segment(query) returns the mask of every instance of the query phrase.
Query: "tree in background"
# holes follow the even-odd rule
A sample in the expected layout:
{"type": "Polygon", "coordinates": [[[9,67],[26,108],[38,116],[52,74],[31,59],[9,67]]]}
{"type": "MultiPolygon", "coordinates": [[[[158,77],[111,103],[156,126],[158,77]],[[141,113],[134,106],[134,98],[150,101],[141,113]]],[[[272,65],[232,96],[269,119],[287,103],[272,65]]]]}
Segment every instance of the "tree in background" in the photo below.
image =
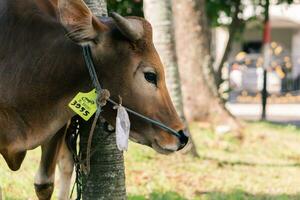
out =
{"type": "MultiPolygon", "coordinates": [[[[116,145],[116,138],[115,133],[107,130],[105,125],[103,122],[99,122],[95,130],[94,136],[92,140],[91,154],[90,163],[90,173],[83,176],[83,192],[82,196],[84,200],[107,199],[122,200],[126,199],[125,175],[124,168],[124,163],[123,152],[119,151],[116,145]]],[[[105,0],[84,0],[91,9],[96,16],[107,16],[107,9],[105,0]]],[[[87,142],[91,126],[89,125],[92,123],[80,124],[83,126],[80,140],[80,144],[82,152],[84,159],[87,146],[87,142]]],[[[92,121],[93,119],[89,120],[92,121]]]]}
{"type": "MultiPolygon", "coordinates": [[[[266,0],[253,0],[249,1],[237,0],[206,0],[206,11],[207,13],[209,26],[212,28],[219,27],[225,27],[228,31],[228,39],[226,42],[225,48],[220,60],[216,60],[215,75],[216,82],[218,89],[223,82],[222,75],[222,70],[226,61],[228,60],[229,56],[234,40],[242,39],[241,35],[242,35],[246,27],[246,25],[252,22],[258,22],[262,28],[265,4],[266,0]],[[245,18],[244,11],[246,4],[254,9],[252,16],[245,18]],[[225,18],[227,20],[221,20],[225,18]]],[[[293,3],[293,0],[278,0],[273,3],[280,4],[289,4],[293,3]]]]}
{"type": "MultiPolygon", "coordinates": [[[[242,33],[246,24],[250,21],[255,20],[262,23],[263,7],[266,0],[239,1],[241,0],[192,0],[188,1],[180,0],[173,0],[173,7],[175,16],[176,28],[176,41],[180,72],[182,80],[182,85],[184,97],[184,104],[187,108],[186,110],[190,120],[203,120],[207,119],[217,125],[223,125],[228,124],[233,129],[240,130],[240,123],[231,115],[225,107],[223,101],[220,97],[218,87],[222,81],[221,76],[222,67],[224,63],[228,58],[232,43],[237,33],[242,33]],[[223,56],[216,74],[212,66],[210,45],[211,47],[211,28],[215,26],[220,26],[223,21],[219,20],[225,16],[230,19],[227,25],[230,36],[223,56]],[[244,20],[243,9],[245,2],[252,5],[255,10],[254,15],[244,20]]],[[[292,0],[282,0],[277,2],[278,4],[283,3],[292,3],[292,0]]]]}
{"type": "Polygon", "coordinates": [[[226,109],[217,89],[211,59],[211,53],[210,49],[211,41],[211,31],[209,26],[205,8],[206,5],[205,0],[173,0],[173,9],[176,29],[175,30],[177,54],[182,85],[184,103],[187,116],[189,121],[199,120],[212,122],[214,126],[222,127],[223,131],[225,129],[237,131],[239,133],[241,127],[238,121],[226,109]]]}
{"type": "Polygon", "coordinates": [[[237,33],[241,33],[244,27],[245,23],[242,17],[243,7],[241,0],[208,0],[206,8],[207,14],[209,21],[209,25],[212,27],[220,27],[218,26],[226,27],[228,31],[228,39],[222,56],[220,60],[216,61],[217,65],[215,75],[216,83],[218,89],[223,81],[222,76],[222,70],[225,63],[228,59],[232,46],[234,40],[237,34],[237,33]],[[220,21],[221,15],[222,17],[226,16],[230,21],[228,24],[224,24],[220,21]]]}

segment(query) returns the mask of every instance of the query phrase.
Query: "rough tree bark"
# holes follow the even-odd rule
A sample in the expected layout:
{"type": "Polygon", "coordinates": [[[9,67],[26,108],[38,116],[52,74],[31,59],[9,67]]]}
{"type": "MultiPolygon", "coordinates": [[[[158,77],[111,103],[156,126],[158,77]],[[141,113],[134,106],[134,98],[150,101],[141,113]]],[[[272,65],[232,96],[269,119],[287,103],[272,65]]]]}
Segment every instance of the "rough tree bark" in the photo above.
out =
{"type": "MultiPolygon", "coordinates": [[[[84,200],[111,200],[109,199],[118,200],[122,200],[126,199],[126,195],[124,162],[123,153],[119,151],[116,145],[115,133],[108,132],[104,127],[103,123],[98,123],[94,135],[91,150],[90,168],[90,172],[88,175],[84,175],[83,180],[83,192],[82,196],[84,200]]],[[[88,6],[92,9],[93,13],[97,16],[107,16],[107,8],[105,0],[85,0],[88,6]]],[[[86,123],[83,128],[80,144],[83,155],[83,159],[86,151],[88,137],[90,129],[90,123],[86,123]]]]}
{"type": "Polygon", "coordinates": [[[109,15],[107,13],[107,4],[106,0],[84,0],[85,2],[91,10],[93,14],[99,17],[101,16],[105,16],[109,15]]]}
{"type": "MultiPolygon", "coordinates": [[[[153,28],[153,40],[156,48],[162,60],[166,73],[166,81],[169,92],[172,100],[178,113],[182,120],[186,122],[186,118],[184,113],[181,86],[176,54],[173,21],[173,15],[172,11],[171,0],[144,0],[143,4],[144,6],[144,13],[145,17],[151,24],[153,28]]],[[[192,144],[191,153],[195,156],[199,156],[196,150],[193,140],[191,140],[192,144]]]]}
{"type": "Polygon", "coordinates": [[[240,125],[234,117],[229,112],[225,107],[223,102],[219,95],[216,84],[210,57],[210,46],[211,34],[208,26],[206,13],[205,10],[205,0],[173,0],[173,7],[175,26],[175,33],[177,54],[180,74],[181,78],[184,104],[187,118],[190,122],[195,120],[212,122],[213,128],[224,127],[221,129],[229,129],[238,132],[240,131],[240,125]]]}

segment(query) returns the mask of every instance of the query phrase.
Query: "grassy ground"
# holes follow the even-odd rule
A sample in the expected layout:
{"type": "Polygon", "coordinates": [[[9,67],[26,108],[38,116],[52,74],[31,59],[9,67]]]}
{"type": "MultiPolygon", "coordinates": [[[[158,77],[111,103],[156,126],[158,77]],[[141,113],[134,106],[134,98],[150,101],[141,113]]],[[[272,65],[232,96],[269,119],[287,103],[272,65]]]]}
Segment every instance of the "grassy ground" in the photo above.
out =
{"type": "MultiPolygon", "coordinates": [[[[242,143],[229,135],[216,135],[207,129],[203,129],[197,124],[192,124],[191,127],[201,158],[193,158],[188,155],[175,154],[170,156],[158,155],[149,148],[131,143],[129,150],[125,155],[126,159],[127,189],[129,196],[129,200],[229,200],[255,200],[296,200],[300,199],[300,130],[293,126],[284,126],[265,123],[247,123],[245,137],[242,143]]],[[[32,185],[35,172],[39,158],[39,150],[29,153],[21,170],[17,172],[10,172],[5,165],[4,161],[0,158],[0,181],[4,194],[5,200],[36,199],[32,185]]]]}

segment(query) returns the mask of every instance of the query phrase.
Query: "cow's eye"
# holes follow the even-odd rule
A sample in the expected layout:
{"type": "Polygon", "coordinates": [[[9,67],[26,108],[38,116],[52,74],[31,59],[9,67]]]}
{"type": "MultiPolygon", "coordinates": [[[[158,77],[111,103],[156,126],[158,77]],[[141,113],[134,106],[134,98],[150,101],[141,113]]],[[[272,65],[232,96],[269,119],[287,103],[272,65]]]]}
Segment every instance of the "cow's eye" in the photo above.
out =
{"type": "Polygon", "coordinates": [[[157,85],[157,77],[156,73],[152,72],[145,72],[144,75],[145,79],[150,83],[151,83],[155,85],[157,85]]]}

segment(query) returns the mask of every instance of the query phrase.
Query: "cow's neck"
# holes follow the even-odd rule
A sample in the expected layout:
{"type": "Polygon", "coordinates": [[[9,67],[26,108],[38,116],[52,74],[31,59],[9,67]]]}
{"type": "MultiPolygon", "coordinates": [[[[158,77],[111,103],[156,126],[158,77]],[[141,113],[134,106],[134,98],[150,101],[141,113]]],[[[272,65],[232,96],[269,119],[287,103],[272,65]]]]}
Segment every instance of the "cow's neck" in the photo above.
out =
{"type": "MultiPolygon", "coordinates": [[[[66,106],[78,92],[85,92],[91,90],[92,86],[88,72],[83,59],[81,47],[66,37],[66,33],[62,25],[49,12],[45,13],[51,7],[41,5],[37,6],[37,2],[45,1],[47,0],[0,0],[0,97],[0,119],[4,116],[9,115],[8,119],[15,119],[13,123],[15,128],[10,130],[18,130],[18,137],[12,140],[8,140],[6,136],[7,130],[0,130],[0,147],[10,146],[10,151],[22,151],[38,146],[54,135],[67,121],[74,113],[66,106]],[[18,119],[19,123],[15,120],[18,119]]],[[[0,129],[4,128],[0,121],[0,129]]]]}
{"type": "Polygon", "coordinates": [[[0,89],[1,103],[7,106],[17,108],[19,112],[24,114],[23,118],[28,122],[49,124],[50,121],[60,115],[59,111],[60,107],[66,109],[65,105],[80,91],[87,91],[92,88],[89,75],[83,59],[81,47],[73,42],[65,36],[66,32],[60,23],[54,18],[41,12],[36,5],[33,0],[26,0],[22,1],[12,0],[4,0],[4,4],[5,11],[0,11],[0,67],[0,89]]]}
{"type": "MultiPolygon", "coordinates": [[[[12,20],[7,22],[6,31],[0,32],[0,40],[3,39],[5,44],[0,47],[0,55],[15,55],[10,58],[10,61],[6,60],[9,64],[15,64],[16,68],[11,70],[19,69],[15,76],[19,79],[14,80],[15,86],[17,87],[21,84],[25,87],[27,82],[29,86],[34,84],[37,88],[47,88],[47,91],[40,91],[45,93],[50,92],[58,97],[67,93],[72,93],[79,90],[83,90],[88,88],[90,81],[82,56],[81,48],[66,37],[65,31],[60,23],[55,19],[41,13],[34,8],[35,4],[32,3],[33,8],[27,12],[18,13],[22,6],[19,0],[17,6],[12,9],[16,9],[15,16],[10,16],[12,20]],[[22,80],[24,83],[18,83],[17,80],[22,80]],[[9,39],[7,38],[14,38],[14,40],[9,39]]],[[[29,0],[25,0],[24,7],[28,10],[28,5],[25,5],[27,1],[33,2],[29,0]]]]}

